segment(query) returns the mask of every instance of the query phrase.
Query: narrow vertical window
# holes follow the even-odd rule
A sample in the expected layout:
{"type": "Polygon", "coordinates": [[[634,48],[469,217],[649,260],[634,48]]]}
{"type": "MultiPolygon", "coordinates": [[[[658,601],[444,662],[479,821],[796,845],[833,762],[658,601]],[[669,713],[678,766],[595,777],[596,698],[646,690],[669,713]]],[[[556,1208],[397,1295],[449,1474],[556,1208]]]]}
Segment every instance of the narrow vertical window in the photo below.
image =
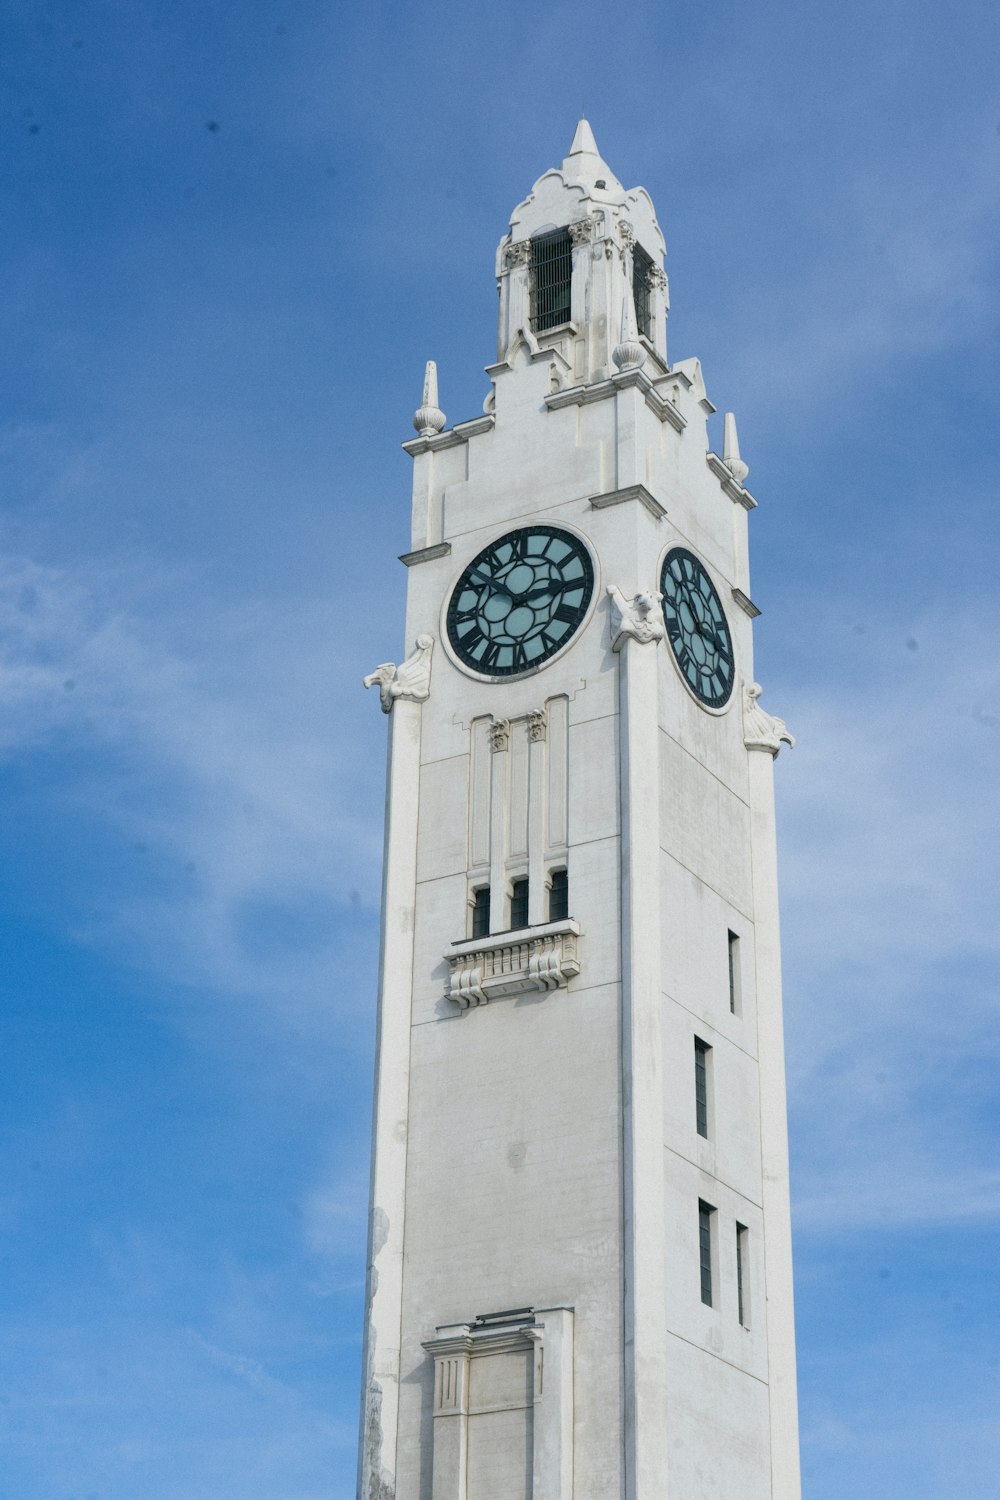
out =
{"type": "Polygon", "coordinates": [[[488,936],[490,931],[490,887],[483,887],[475,890],[472,908],[472,938],[478,938],[488,936]]]}
{"type": "Polygon", "coordinates": [[[728,934],[728,966],[730,1011],[735,1015],[740,1015],[740,979],[739,936],[730,930],[728,934]]]}
{"type": "Polygon", "coordinates": [[[709,1060],[708,1055],[712,1048],[700,1038],[694,1038],[696,1124],[697,1133],[708,1140],[709,1132],[709,1060]]]}
{"type": "Polygon", "coordinates": [[[510,929],[518,929],[528,926],[528,900],[529,884],[526,879],[513,881],[512,890],[510,916],[510,929]]]}
{"type": "Polygon", "coordinates": [[[572,241],[568,231],[561,230],[554,233],[536,237],[531,242],[530,317],[532,329],[537,333],[569,321],[572,272],[572,241]]]}
{"type": "Polygon", "coordinates": [[[566,870],[557,870],[552,872],[549,896],[549,921],[560,921],[568,918],[568,875],[566,870]]]}
{"type": "Polygon", "coordinates": [[[651,290],[650,274],[653,264],[652,259],[637,243],[633,249],[633,294],[638,332],[648,338],[652,336],[651,290]]]}
{"type": "Polygon", "coordinates": [[[703,1303],[709,1306],[713,1306],[713,1222],[715,1211],[713,1206],[699,1199],[699,1244],[701,1299],[703,1303]]]}
{"type": "Polygon", "coordinates": [[[739,1323],[745,1328],[749,1328],[748,1250],[748,1241],[749,1233],[747,1227],[736,1223],[736,1257],[738,1304],[738,1313],[739,1323]]]}

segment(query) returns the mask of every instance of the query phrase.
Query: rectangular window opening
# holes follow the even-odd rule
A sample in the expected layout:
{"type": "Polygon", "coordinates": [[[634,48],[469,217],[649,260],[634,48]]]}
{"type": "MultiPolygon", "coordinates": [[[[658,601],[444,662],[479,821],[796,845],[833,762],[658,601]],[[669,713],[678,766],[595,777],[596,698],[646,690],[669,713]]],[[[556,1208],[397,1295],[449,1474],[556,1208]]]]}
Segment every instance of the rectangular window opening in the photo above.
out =
{"type": "Polygon", "coordinates": [[[568,874],[566,870],[554,870],[551,875],[551,881],[549,895],[549,921],[561,921],[567,919],[569,910],[568,901],[568,874]]]}
{"type": "Polygon", "coordinates": [[[698,1204],[699,1218],[699,1244],[701,1301],[708,1306],[713,1306],[713,1222],[716,1208],[700,1199],[698,1204]]]}
{"type": "Polygon", "coordinates": [[[637,244],[633,247],[633,294],[638,332],[648,338],[652,338],[652,307],[650,274],[653,266],[652,258],[637,244]]]}
{"type": "Polygon", "coordinates": [[[531,242],[530,305],[530,320],[533,331],[540,332],[570,321],[572,268],[572,241],[568,231],[561,230],[554,233],[536,237],[531,242]]]}
{"type": "Polygon", "coordinates": [[[479,938],[488,936],[490,931],[490,890],[488,886],[477,889],[474,893],[474,898],[472,906],[472,938],[479,938]]]}
{"type": "Polygon", "coordinates": [[[739,1324],[745,1328],[749,1328],[749,1284],[748,1280],[749,1264],[748,1256],[749,1248],[748,1244],[749,1234],[747,1227],[736,1223],[736,1253],[738,1308],[739,1324]]]}
{"type": "Polygon", "coordinates": [[[512,930],[528,927],[528,905],[529,883],[527,879],[513,881],[510,912],[510,926],[512,930]]]}
{"type": "Polygon", "coordinates": [[[732,1014],[737,1015],[741,1014],[741,983],[739,949],[740,939],[731,929],[728,933],[728,959],[729,993],[730,1010],[732,1014]]]}
{"type": "Polygon", "coordinates": [[[697,1133],[705,1139],[709,1138],[709,1053],[713,1049],[701,1039],[694,1037],[696,1123],[697,1133]]]}

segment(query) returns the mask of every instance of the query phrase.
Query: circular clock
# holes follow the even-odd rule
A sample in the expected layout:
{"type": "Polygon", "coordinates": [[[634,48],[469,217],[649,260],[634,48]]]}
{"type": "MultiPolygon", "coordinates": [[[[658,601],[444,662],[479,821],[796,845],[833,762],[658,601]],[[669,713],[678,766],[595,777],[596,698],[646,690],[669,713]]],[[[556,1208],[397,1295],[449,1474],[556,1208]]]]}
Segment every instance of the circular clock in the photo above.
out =
{"type": "Polygon", "coordinates": [[[734,684],[735,670],[732,638],[718,594],[705,568],[693,554],[684,548],[674,548],[665,556],[661,577],[664,621],[675,659],[685,682],[699,701],[712,708],[720,708],[728,701],[734,684]]]}
{"type": "Polygon", "coordinates": [[[576,535],[555,527],[535,525],[508,532],[482,550],[464,570],[452,593],[447,610],[446,625],[449,644],[459,660],[474,672],[493,677],[512,676],[541,666],[567,643],[585,617],[594,590],[594,567],[589,551],[576,535]]]}

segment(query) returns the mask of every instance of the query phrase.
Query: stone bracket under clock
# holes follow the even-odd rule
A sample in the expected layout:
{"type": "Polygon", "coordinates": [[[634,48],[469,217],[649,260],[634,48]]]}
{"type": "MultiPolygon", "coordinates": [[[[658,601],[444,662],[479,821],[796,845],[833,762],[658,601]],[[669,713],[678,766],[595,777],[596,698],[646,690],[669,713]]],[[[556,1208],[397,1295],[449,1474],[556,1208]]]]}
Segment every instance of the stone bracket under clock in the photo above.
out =
{"type": "Polygon", "coordinates": [[[566,986],[569,979],[580,972],[579,947],[580,929],[576,920],[564,919],[520,931],[510,931],[458,942],[446,957],[449,973],[446,997],[464,1009],[522,993],[547,991],[566,986]]]}

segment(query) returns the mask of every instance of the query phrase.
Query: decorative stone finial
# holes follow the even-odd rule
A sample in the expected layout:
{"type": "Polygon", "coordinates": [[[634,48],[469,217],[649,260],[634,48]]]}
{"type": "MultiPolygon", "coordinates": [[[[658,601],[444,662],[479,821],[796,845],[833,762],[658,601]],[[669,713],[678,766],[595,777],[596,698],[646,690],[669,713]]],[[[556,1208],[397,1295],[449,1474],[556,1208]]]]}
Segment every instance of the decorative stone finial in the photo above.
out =
{"type": "Polygon", "coordinates": [[[636,323],[635,308],[630,286],[626,284],[622,310],[621,331],[620,341],[613,351],[612,358],[619,370],[623,372],[641,367],[645,359],[645,350],[640,342],[636,323]]]}
{"type": "Polygon", "coordinates": [[[783,719],[767,714],[760,706],[759,701],[762,691],[761,685],[755,682],[744,688],[743,717],[744,743],[748,749],[768,751],[772,756],[777,756],[782,741],[794,748],[795,741],[783,719]]]}
{"type": "Polygon", "coordinates": [[[391,662],[381,664],[362,680],[366,689],[378,683],[382,711],[388,715],[399,697],[421,702],[428,698],[430,689],[431,659],[434,643],[434,638],[426,634],[417,635],[414,653],[398,666],[391,662]]]}
{"type": "Polygon", "coordinates": [[[741,459],[735,417],[732,412],[726,412],[724,419],[724,436],[723,463],[737,484],[742,486],[749,472],[748,465],[741,459]]]}
{"type": "Polygon", "coordinates": [[[413,426],[421,437],[430,437],[441,431],[446,424],[446,416],[438,406],[438,386],[436,362],[427,360],[425,371],[422,402],[421,407],[414,413],[413,426]]]}

